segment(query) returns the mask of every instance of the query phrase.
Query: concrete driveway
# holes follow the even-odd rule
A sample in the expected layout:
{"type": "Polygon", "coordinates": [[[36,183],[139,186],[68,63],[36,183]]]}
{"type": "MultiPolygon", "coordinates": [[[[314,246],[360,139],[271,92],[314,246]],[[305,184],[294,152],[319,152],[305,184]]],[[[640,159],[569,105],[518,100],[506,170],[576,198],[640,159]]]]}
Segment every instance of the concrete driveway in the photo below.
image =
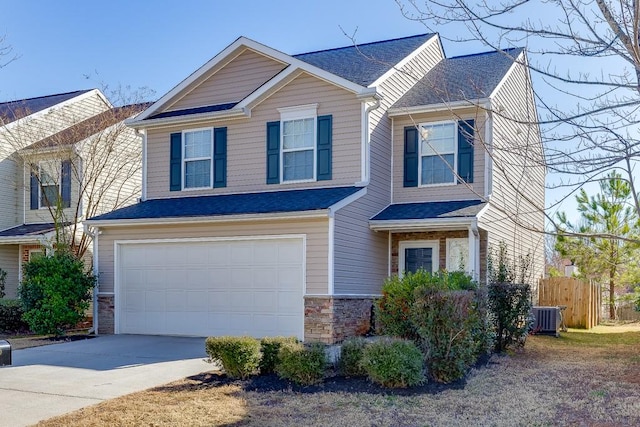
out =
{"type": "Polygon", "coordinates": [[[212,365],[205,362],[204,338],[127,335],[106,335],[86,340],[13,351],[13,366],[0,367],[0,426],[24,426],[109,399],[163,384],[213,369],[212,365]]]}

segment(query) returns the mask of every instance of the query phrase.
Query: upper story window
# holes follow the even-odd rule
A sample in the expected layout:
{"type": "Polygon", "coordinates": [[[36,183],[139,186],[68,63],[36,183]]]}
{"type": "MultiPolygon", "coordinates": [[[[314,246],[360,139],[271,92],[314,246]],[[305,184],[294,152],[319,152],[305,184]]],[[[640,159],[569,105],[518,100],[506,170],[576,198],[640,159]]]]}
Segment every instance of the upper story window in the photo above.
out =
{"type": "Polygon", "coordinates": [[[44,160],[31,166],[30,191],[30,209],[33,210],[59,206],[63,208],[67,208],[71,206],[71,170],[72,164],[70,160],[65,160],[54,159],[50,160],[44,160]]]}
{"type": "Polygon", "coordinates": [[[223,127],[187,130],[170,134],[170,169],[169,173],[170,191],[174,191],[226,187],[227,165],[227,128],[223,127]]]}
{"type": "Polygon", "coordinates": [[[267,123],[267,184],[306,182],[325,180],[330,180],[332,172],[332,116],[317,116],[317,104],[311,104],[302,106],[279,108],[280,121],[267,123]]]}
{"type": "Polygon", "coordinates": [[[61,170],[61,165],[60,161],[47,160],[49,161],[41,161],[39,164],[39,202],[40,208],[44,208],[56,205],[60,196],[61,170]]]}
{"type": "Polygon", "coordinates": [[[283,182],[292,181],[313,180],[315,175],[315,117],[311,118],[282,121],[282,174],[283,182]]]}
{"type": "Polygon", "coordinates": [[[408,126],[404,128],[403,187],[409,187],[440,185],[449,185],[459,183],[473,183],[474,165],[474,120],[425,123],[416,126],[408,126]]]}
{"type": "Polygon", "coordinates": [[[213,129],[200,129],[202,130],[188,131],[183,132],[183,171],[184,177],[183,181],[185,189],[210,188],[211,186],[213,171],[213,129]]]}
{"type": "Polygon", "coordinates": [[[457,126],[453,121],[448,123],[428,124],[420,125],[421,136],[420,147],[420,169],[421,185],[445,184],[451,184],[455,183],[456,158],[457,138],[457,126]]]}

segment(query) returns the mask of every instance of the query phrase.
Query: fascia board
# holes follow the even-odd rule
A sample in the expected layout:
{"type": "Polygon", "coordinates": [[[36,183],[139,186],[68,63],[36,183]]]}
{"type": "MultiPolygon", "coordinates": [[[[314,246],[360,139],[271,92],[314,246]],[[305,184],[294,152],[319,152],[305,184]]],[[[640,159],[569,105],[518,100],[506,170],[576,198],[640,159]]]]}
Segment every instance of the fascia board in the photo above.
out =
{"type": "Polygon", "coordinates": [[[443,218],[421,219],[399,220],[370,220],[369,223],[370,229],[377,231],[402,230],[438,229],[453,228],[464,226],[469,226],[477,220],[476,217],[463,217],[461,218],[443,218]]]}
{"type": "Polygon", "coordinates": [[[410,107],[402,107],[390,108],[388,111],[388,117],[394,117],[403,116],[411,114],[438,112],[473,107],[479,107],[485,110],[489,105],[489,98],[483,98],[475,100],[466,100],[447,103],[443,103],[427,105],[423,105],[410,107]]]}
{"type": "Polygon", "coordinates": [[[274,220],[284,219],[288,220],[295,219],[326,218],[329,213],[329,209],[323,209],[311,211],[298,211],[289,213],[257,214],[208,216],[186,217],[153,218],[131,219],[107,220],[87,220],[83,221],[84,225],[103,228],[121,226],[156,225],[173,225],[199,223],[217,223],[247,221],[274,220]]]}

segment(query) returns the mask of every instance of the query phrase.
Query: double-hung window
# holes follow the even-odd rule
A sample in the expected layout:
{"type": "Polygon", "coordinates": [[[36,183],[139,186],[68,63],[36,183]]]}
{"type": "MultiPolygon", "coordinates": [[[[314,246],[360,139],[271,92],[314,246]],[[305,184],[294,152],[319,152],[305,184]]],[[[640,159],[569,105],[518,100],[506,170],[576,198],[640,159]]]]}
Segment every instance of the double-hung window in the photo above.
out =
{"type": "Polygon", "coordinates": [[[444,123],[426,124],[420,125],[420,185],[448,184],[454,184],[456,181],[455,172],[457,169],[457,155],[458,137],[457,124],[454,122],[442,122],[444,123]]]}
{"type": "Polygon", "coordinates": [[[281,175],[281,182],[312,181],[316,179],[316,139],[317,133],[316,128],[317,104],[279,109],[281,117],[281,175]]]}
{"type": "Polygon", "coordinates": [[[213,171],[213,129],[209,128],[183,132],[183,181],[185,189],[210,188],[211,186],[213,171]]]}
{"type": "Polygon", "coordinates": [[[48,160],[39,162],[39,204],[40,208],[44,208],[57,205],[60,195],[61,171],[61,165],[60,161],[48,160]]]}

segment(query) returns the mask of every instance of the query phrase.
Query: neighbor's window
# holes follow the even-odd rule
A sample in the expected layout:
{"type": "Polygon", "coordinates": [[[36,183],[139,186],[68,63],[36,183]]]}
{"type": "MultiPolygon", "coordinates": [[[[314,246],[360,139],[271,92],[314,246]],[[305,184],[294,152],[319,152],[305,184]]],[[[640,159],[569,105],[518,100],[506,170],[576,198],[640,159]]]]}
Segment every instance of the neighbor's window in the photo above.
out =
{"type": "Polygon", "coordinates": [[[399,256],[398,273],[400,277],[406,272],[414,273],[421,269],[431,273],[439,270],[439,245],[438,241],[401,241],[399,244],[399,256]]]}
{"type": "Polygon", "coordinates": [[[456,167],[457,127],[455,122],[445,122],[447,123],[427,124],[421,125],[420,159],[421,177],[421,185],[446,184],[455,183],[455,176],[454,171],[456,167]]]}
{"type": "Polygon", "coordinates": [[[203,130],[187,131],[183,132],[183,148],[184,152],[183,159],[184,189],[206,188],[211,187],[212,167],[213,163],[212,160],[213,134],[212,129],[201,129],[203,130]]]}
{"type": "Polygon", "coordinates": [[[59,161],[41,161],[39,164],[39,172],[40,196],[39,194],[40,207],[43,208],[54,205],[56,204],[60,196],[61,164],[59,161]]]}

